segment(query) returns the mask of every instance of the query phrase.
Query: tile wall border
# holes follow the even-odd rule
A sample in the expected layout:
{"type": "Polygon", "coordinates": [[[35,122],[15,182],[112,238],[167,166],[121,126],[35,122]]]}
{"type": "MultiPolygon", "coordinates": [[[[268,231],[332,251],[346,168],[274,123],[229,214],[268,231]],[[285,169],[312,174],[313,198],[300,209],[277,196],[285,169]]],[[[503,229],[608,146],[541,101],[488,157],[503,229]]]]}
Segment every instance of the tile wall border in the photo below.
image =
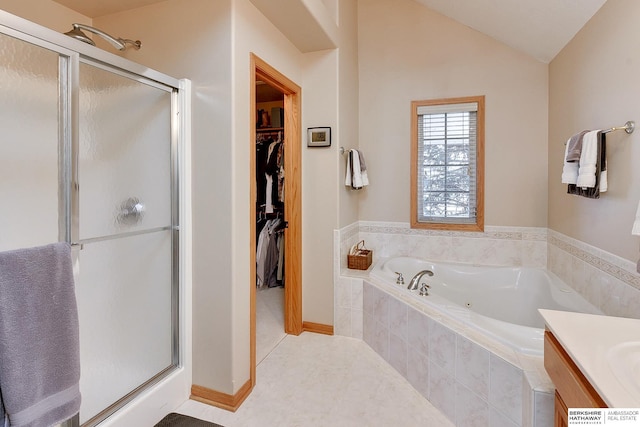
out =
{"type": "MultiPolygon", "coordinates": [[[[547,229],[534,227],[518,227],[486,226],[484,232],[464,232],[458,231],[436,230],[412,229],[409,223],[388,222],[358,221],[358,231],[362,233],[380,233],[401,235],[424,236],[436,236],[457,237],[487,239],[526,240],[543,241],[547,241],[547,229]]],[[[351,229],[355,223],[344,228],[343,230],[351,229]]]]}
{"type": "Polygon", "coordinates": [[[548,230],[548,245],[552,245],[562,250],[572,256],[612,276],[628,285],[640,290],[640,275],[636,271],[636,265],[632,262],[562,234],[552,230],[548,230]]]}

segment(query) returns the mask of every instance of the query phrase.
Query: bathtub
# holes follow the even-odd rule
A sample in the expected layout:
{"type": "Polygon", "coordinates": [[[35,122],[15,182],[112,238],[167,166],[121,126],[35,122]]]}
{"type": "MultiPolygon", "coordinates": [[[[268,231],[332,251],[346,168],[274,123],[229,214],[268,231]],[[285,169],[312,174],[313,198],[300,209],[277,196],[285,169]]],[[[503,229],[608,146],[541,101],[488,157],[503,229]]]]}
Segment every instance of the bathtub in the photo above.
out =
{"type": "Polygon", "coordinates": [[[521,353],[538,356],[543,354],[544,321],[538,312],[538,308],[599,314],[604,314],[574,291],[552,273],[544,269],[521,267],[492,267],[439,263],[408,257],[396,257],[379,260],[370,273],[371,278],[398,289],[403,289],[408,297],[458,321],[495,339],[521,353]],[[431,277],[424,275],[420,282],[430,285],[428,296],[420,296],[418,291],[410,291],[406,289],[412,277],[421,270],[430,270],[435,274],[431,277]],[[402,273],[405,285],[396,284],[398,273],[402,273]]]}

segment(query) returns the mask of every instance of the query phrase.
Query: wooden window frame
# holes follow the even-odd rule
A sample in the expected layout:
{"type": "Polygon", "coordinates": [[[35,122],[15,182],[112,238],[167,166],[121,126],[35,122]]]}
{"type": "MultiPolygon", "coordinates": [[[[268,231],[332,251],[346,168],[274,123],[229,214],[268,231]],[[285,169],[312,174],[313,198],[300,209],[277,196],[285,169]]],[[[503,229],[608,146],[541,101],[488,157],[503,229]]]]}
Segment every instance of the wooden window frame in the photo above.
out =
{"type": "Polygon", "coordinates": [[[411,106],[411,195],[411,228],[440,230],[463,231],[473,231],[480,232],[484,231],[484,174],[485,120],[485,96],[473,96],[471,97],[447,98],[418,101],[412,101],[411,106]],[[429,221],[431,222],[418,221],[418,107],[424,106],[458,104],[477,103],[476,166],[476,223],[462,223],[429,221]]]}

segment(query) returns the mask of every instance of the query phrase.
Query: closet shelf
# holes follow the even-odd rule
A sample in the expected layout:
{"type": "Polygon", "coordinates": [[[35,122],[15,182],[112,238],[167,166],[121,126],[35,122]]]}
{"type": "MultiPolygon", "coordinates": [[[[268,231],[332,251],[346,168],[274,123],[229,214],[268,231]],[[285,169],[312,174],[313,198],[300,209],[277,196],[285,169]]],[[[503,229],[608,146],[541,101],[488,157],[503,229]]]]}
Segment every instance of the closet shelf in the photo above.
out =
{"type": "Polygon", "coordinates": [[[282,131],[285,129],[282,127],[269,127],[265,128],[258,128],[257,127],[256,132],[271,132],[282,131]]]}

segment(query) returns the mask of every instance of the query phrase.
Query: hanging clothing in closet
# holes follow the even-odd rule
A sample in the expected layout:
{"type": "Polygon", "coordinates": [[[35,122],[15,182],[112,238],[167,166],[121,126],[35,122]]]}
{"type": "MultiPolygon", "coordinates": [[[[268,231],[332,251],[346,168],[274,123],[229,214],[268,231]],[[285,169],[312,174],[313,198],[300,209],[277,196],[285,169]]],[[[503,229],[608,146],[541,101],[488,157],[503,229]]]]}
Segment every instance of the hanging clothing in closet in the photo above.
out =
{"type": "Polygon", "coordinates": [[[262,227],[258,239],[256,254],[256,263],[257,287],[261,287],[265,286],[269,287],[284,286],[284,280],[283,270],[284,264],[284,233],[285,223],[280,217],[266,221],[262,227]]]}
{"type": "Polygon", "coordinates": [[[284,286],[284,233],[285,223],[282,218],[284,203],[284,151],[281,131],[276,133],[259,133],[256,148],[256,164],[257,204],[258,220],[256,228],[256,283],[258,287],[266,286],[270,287],[284,286]]]}
{"type": "Polygon", "coordinates": [[[257,142],[256,168],[258,199],[258,206],[265,205],[265,213],[270,214],[283,207],[284,197],[284,152],[281,134],[279,131],[278,136],[275,142],[271,137],[263,136],[264,140],[257,142]]]}

